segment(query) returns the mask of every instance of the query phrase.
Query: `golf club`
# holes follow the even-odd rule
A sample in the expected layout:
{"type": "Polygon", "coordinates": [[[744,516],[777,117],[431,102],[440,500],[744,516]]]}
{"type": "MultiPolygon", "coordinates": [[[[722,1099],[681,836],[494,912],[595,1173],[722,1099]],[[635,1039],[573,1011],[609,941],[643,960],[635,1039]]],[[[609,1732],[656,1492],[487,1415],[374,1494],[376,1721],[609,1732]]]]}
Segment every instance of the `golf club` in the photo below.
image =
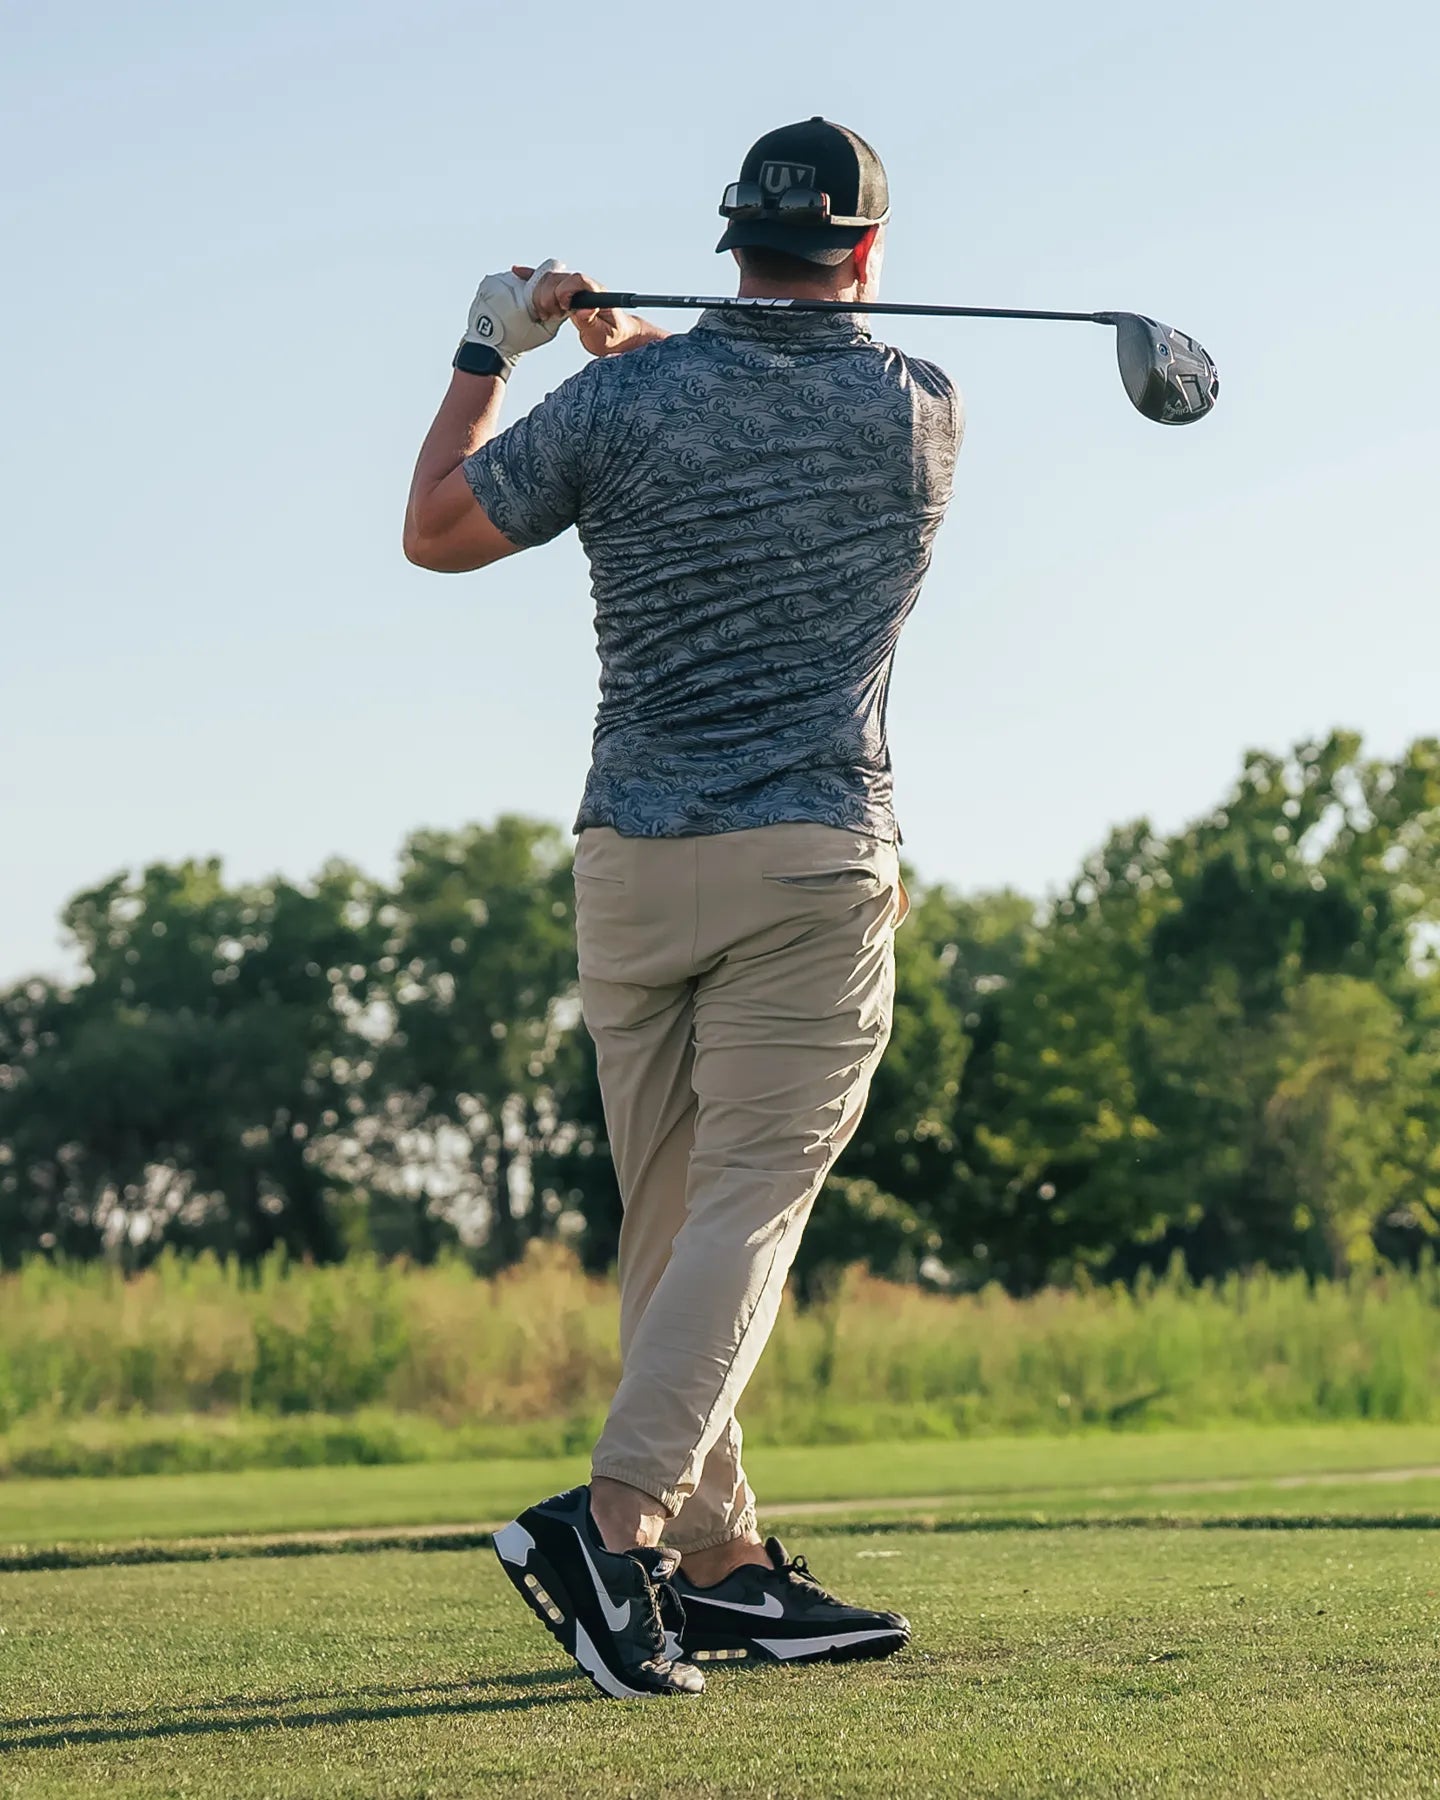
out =
{"type": "Polygon", "coordinates": [[[1117,336],[1117,358],[1124,388],[1133,405],[1146,419],[1170,425],[1182,425],[1202,418],[1216,405],[1220,380],[1214,363],[1196,339],[1146,316],[1128,312],[1070,312],[1001,308],[807,300],[783,298],[678,296],[606,291],[575,294],[570,309],[775,309],[814,313],[851,313],[938,317],[964,317],[1083,322],[1114,326],[1117,336]]]}

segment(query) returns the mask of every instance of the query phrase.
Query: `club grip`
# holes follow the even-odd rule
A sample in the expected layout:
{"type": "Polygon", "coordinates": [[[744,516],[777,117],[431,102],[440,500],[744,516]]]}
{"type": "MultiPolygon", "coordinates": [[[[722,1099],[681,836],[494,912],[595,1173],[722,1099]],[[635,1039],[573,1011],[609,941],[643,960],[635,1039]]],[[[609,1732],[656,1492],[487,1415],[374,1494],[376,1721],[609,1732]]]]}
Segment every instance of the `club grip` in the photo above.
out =
{"type": "Polygon", "coordinates": [[[627,309],[635,304],[636,297],[634,293],[606,291],[599,292],[581,291],[572,296],[569,305],[569,310],[594,309],[627,309]]]}

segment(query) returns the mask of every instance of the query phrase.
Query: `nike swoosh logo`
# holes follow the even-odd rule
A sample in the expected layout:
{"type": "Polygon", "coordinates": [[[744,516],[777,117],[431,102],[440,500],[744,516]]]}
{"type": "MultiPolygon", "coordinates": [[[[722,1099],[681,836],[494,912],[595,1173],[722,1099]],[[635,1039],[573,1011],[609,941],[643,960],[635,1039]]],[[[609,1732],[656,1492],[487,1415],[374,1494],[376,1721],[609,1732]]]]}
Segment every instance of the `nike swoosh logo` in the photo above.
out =
{"type": "Polygon", "coordinates": [[[629,1625],[631,1608],[629,1600],[618,1604],[612,1601],[594,1564],[581,1532],[577,1528],[576,1535],[604,1615],[611,1631],[618,1634],[629,1625]]]}
{"type": "Polygon", "coordinates": [[[762,1603],[743,1603],[727,1601],[691,1590],[685,1596],[686,1600],[709,1606],[718,1607],[764,1618],[779,1619],[786,1613],[783,1604],[775,1594],[767,1594],[762,1603]]]}

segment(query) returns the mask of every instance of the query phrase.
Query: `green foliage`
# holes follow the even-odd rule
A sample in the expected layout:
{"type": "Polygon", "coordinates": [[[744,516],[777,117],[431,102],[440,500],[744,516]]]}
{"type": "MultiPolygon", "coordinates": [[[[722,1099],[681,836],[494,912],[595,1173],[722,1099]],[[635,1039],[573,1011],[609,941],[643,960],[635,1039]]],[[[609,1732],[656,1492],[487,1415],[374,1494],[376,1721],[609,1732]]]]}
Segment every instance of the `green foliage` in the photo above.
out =
{"type": "Polygon", "coordinates": [[[840,1176],[829,1181],[802,1241],[794,1269],[795,1288],[801,1299],[810,1301],[833,1289],[848,1266],[864,1266],[872,1275],[914,1281],[935,1257],[941,1245],[940,1234],[918,1211],[884,1192],[873,1181],[840,1176]]]}
{"type": "MultiPolygon", "coordinates": [[[[100,1264],[60,1268],[40,1261],[0,1280],[0,1472],[87,1473],[423,1460],[484,1453],[524,1454],[564,1450],[590,1442],[618,1377],[614,1290],[556,1245],[532,1244],[523,1264],[485,1281],[452,1255],[427,1268],[357,1256],[338,1266],[300,1266],[278,1252],[257,1270],[171,1254],[129,1279],[100,1264]]],[[[1335,1282],[1268,1273],[1195,1287],[1176,1268],[1163,1279],[1012,1298],[996,1284],[975,1295],[945,1295],[851,1271],[817,1286],[810,1306],[787,1305],[744,1409],[753,1439],[797,1444],[987,1433],[1105,1430],[1236,1421],[1440,1421],[1440,1271],[1428,1260],[1412,1273],[1387,1268],[1335,1282]]],[[[910,1217],[865,1182],[851,1182],[834,1224],[838,1244],[890,1242],[900,1264],[915,1256],[910,1217]]]]}
{"type": "MultiPolygon", "coordinates": [[[[1223,804],[1169,839],[1142,820],[1116,830],[1049,906],[1010,892],[967,896],[919,886],[896,943],[896,1025],[861,1127],[817,1209],[798,1272],[806,1295],[826,1293],[844,1265],[973,1290],[998,1280],[1009,1292],[1164,1269],[1177,1252],[1197,1278],[1264,1266],[1335,1277],[1382,1259],[1411,1263],[1440,1229],[1440,740],[1421,740],[1392,763],[1365,758],[1351,733],[1278,754],[1251,751],[1223,804]]],[[[613,1261],[620,1212],[591,1046],[578,1017],[568,845],[554,827],[505,816],[491,826],[415,833],[388,885],[334,863],[311,882],[227,886],[216,862],[151,867],[81,893],[65,913],[85,970],[71,991],[37,980],[0,992],[0,1268],[39,1254],[142,1268],[166,1250],[212,1250],[258,1269],[274,1249],[325,1264],[352,1255],[430,1262],[459,1252],[482,1271],[516,1266],[535,1242],[574,1242],[591,1271],[613,1261]]],[[[307,1391],[315,1344],[283,1332],[257,1350],[265,1385],[307,1391]]],[[[350,1392],[364,1405],[384,1373],[350,1392]]]]}
{"type": "Polygon", "coordinates": [[[488,1260],[496,1266],[516,1260],[528,1238],[552,1228],[561,1206],[559,1195],[545,1189],[524,1215],[517,1214],[514,1178],[518,1164],[543,1183],[553,1151],[589,1126],[563,1104],[565,1088],[584,1084],[572,1009],[568,1027],[565,1016],[576,978],[572,889],[566,852],[558,830],[504,817],[493,829],[417,833],[406,846],[393,899],[381,910],[390,1019],[376,1059],[374,1096],[392,1128],[371,1142],[383,1149],[381,1176],[399,1169],[402,1180],[419,1175],[416,1252],[425,1260],[435,1253],[432,1212],[483,1219],[488,1260]]]}
{"type": "Polygon", "coordinates": [[[229,890],[215,862],[150,868],[137,878],[117,877],[71,902],[65,921],[86,961],[88,978],[67,995],[36,982],[11,990],[0,1017],[0,1259],[39,1247],[78,1256],[104,1249],[126,1263],[145,1242],[206,1243],[256,1259],[278,1244],[329,1261],[341,1248],[316,1143],[337,1126],[353,1095],[354,1019],[371,1003],[375,987],[372,889],[357,873],[337,863],[304,889],[282,882],[229,890]]]}
{"type": "Polygon", "coordinates": [[[1355,738],[1341,734],[1279,758],[1253,753],[1222,807],[1172,840],[1158,840],[1144,823],[1114,834],[1031,940],[1027,956],[981,1020],[958,1110],[957,1222],[946,1234],[952,1256],[963,1249],[959,1220],[984,1246],[983,1264],[1016,1289],[1090,1269],[1127,1275],[1182,1251],[1194,1273],[1216,1274],[1261,1263],[1340,1274],[1384,1234],[1391,1254],[1412,1254],[1435,1223],[1434,1147],[1440,1140],[1434,962],[1427,957],[1440,908],[1440,744],[1422,740],[1393,765],[1362,761],[1355,738]]]}
{"type": "Polygon", "coordinates": [[[1414,1081],[1400,1010],[1373,983],[1342,975],[1311,975],[1301,983],[1278,1020],[1275,1033],[1277,1082],[1265,1112],[1283,1177],[1294,1196],[1296,1227],[1318,1233],[1330,1265],[1341,1270],[1375,1261],[1373,1234],[1377,1207],[1390,1215],[1409,1184],[1404,1164],[1405,1122],[1414,1081]]]}

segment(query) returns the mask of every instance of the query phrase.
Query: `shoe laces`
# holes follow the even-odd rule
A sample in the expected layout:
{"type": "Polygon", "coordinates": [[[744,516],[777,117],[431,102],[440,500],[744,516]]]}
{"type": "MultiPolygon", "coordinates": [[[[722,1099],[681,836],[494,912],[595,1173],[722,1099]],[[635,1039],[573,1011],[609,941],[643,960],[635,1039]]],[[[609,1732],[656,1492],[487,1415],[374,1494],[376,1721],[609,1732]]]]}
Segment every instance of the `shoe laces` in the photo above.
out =
{"type": "Polygon", "coordinates": [[[681,1596],[671,1583],[667,1581],[662,1583],[651,1583],[657,1598],[656,1621],[660,1632],[662,1651],[664,1650],[667,1628],[678,1643],[685,1626],[685,1613],[681,1596]]]}
{"type": "Polygon", "coordinates": [[[806,1557],[802,1554],[789,1557],[780,1565],[779,1574],[795,1585],[804,1587],[813,1597],[831,1604],[839,1604],[834,1598],[820,1583],[811,1572],[806,1557]]]}
{"type": "Polygon", "coordinates": [[[656,1666],[669,1667],[676,1659],[669,1654],[666,1634],[672,1634],[677,1643],[685,1625],[683,1602],[678,1592],[668,1579],[658,1579],[641,1563],[635,1559],[641,1574],[647,1603],[649,1629],[646,1635],[647,1646],[654,1651],[653,1661],[656,1666]]]}

